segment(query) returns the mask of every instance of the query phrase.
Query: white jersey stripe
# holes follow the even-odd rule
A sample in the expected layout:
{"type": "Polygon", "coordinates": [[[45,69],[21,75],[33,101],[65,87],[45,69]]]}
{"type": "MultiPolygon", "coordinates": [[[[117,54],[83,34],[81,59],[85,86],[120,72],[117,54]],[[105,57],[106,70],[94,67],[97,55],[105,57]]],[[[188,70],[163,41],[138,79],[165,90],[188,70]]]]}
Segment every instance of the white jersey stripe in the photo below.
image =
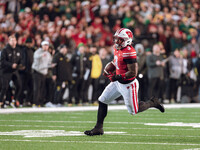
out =
{"type": "Polygon", "coordinates": [[[129,55],[127,56],[122,56],[125,57],[135,56],[137,55],[129,55]]]}
{"type": "Polygon", "coordinates": [[[137,55],[135,54],[123,54],[123,56],[133,55],[137,55]]]}
{"type": "Polygon", "coordinates": [[[136,54],[123,54],[123,56],[129,56],[133,55],[136,56],[136,54]]]}
{"type": "Polygon", "coordinates": [[[132,54],[132,53],[136,54],[136,52],[131,52],[129,53],[122,53],[125,54],[132,54]]]}

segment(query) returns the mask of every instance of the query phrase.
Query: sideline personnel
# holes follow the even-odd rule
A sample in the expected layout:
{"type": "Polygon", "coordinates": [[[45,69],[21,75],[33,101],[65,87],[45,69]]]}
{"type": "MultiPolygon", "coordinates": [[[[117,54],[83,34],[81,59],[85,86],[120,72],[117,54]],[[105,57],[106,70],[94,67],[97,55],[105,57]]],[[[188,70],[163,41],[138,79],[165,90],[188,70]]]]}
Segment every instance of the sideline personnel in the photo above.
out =
{"type": "Polygon", "coordinates": [[[6,96],[7,91],[9,86],[9,82],[12,80],[13,80],[16,87],[17,87],[15,93],[15,99],[18,100],[21,93],[22,86],[21,81],[18,70],[20,69],[24,69],[23,63],[22,60],[22,55],[20,49],[16,46],[17,44],[16,36],[12,35],[10,37],[9,35],[8,43],[4,49],[2,50],[1,57],[1,69],[2,73],[1,82],[2,86],[0,96],[0,107],[2,107],[4,103],[6,96]]]}
{"type": "Polygon", "coordinates": [[[37,49],[34,53],[34,58],[32,66],[33,72],[33,106],[31,107],[41,107],[39,106],[43,104],[43,98],[44,98],[42,94],[44,93],[45,82],[46,76],[48,72],[48,68],[50,68],[54,66],[54,64],[51,64],[52,58],[51,54],[48,52],[49,46],[49,42],[47,41],[43,41],[41,44],[42,48],[37,49]]]}
{"type": "Polygon", "coordinates": [[[71,64],[69,59],[66,54],[67,54],[68,50],[66,46],[64,45],[60,45],[58,49],[60,51],[58,52],[57,52],[53,58],[53,63],[57,64],[53,69],[53,75],[52,77],[55,82],[56,80],[56,88],[54,96],[54,104],[58,105],[63,104],[63,98],[62,100],[66,87],[68,87],[68,84],[72,81],[72,77],[71,64]]]}

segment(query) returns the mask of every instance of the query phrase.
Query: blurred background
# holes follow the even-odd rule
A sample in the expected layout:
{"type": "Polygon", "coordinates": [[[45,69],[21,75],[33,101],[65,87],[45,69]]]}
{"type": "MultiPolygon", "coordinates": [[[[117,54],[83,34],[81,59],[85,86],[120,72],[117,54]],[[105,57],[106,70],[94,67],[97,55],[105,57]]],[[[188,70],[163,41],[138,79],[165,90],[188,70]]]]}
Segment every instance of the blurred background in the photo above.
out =
{"type": "MultiPolygon", "coordinates": [[[[97,105],[98,97],[109,82],[102,74],[104,66],[113,59],[112,44],[113,46],[113,35],[117,29],[124,28],[128,28],[132,31],[134,36],[133,45],[137,52],[137,56],[139,67],[138,79],[140,84],[139,99],[145,101],[154,95],[163,103],[196,103],[200,102],[200,90],[199,86],[200,80],[200,4],[199,0],[94,0],[86,1],[64,0],[0,0],[0,50],[2,51],[7,44],[9,35],[15,35],[17,42],[17,47],[22,51],[23,57],[25,69],[18,70],[22,84],[22,90],[19,97],[16,96],[17,85],[14,77],[9,83],[9,87],[4,98],[4,107],[33,107],[34,102],[33,97],[34,93],[33,88],[32,69],[26,70],[32,66],[34,52],[41,47],[42,40],[50,42],[48,50],[54,60],[56,54],[60,52],[64,44],[67,48],[66,59],[68,60],[70,71],[63,75],[70,77],[62,81],[62,85],[58,85],[55,78],[53,80],[53,67],[48,68],[48,73],[45,77],[45,86],[41,89],[42,93],[42,97],[37,107],[54,107],[92,105],[97,105]],[[54,96],[60,92],[61,98],[54,96]],[[155,56],[160,56],[158,61],[155,56]]],[[[118,98],[113,104],[119,104],[123,103],[122,98],[118,98]]],[[[56,75],[63,74],[62,69],[56,75]]]]}

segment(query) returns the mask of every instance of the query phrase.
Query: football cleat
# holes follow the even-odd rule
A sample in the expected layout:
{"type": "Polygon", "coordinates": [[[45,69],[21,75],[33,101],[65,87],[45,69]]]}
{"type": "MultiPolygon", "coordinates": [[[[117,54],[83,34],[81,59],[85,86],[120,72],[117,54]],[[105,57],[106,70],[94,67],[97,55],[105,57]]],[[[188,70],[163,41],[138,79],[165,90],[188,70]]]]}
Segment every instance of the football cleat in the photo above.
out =
{"type": "Polygon", "coordinates": [[[154,106],[153,107],[157,109],[159,109],[163,114],[165,112],[165,108],[164,108],[163,104],[161,104],[157,98],[153,97],[150,99],[154,104],[154,106]]]}
{"type": "Polygon", "coordinates": [[[104,133],[103,128],[97,128],[95,127],[91,130],[87,130],[83,133],[86,135],[90,136],[99,135],[103,135],[104,133]]]}

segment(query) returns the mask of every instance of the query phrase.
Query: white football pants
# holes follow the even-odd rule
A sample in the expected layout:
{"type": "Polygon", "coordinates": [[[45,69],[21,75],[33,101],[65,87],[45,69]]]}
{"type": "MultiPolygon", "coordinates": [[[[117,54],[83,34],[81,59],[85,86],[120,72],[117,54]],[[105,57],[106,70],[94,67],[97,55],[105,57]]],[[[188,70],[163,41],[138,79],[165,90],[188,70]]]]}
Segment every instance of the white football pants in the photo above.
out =
{"type": "Polygon", "coordinates": [[[129,113],[133,115],[135,115],[138,111],[139,107],[138,103],[138,97],[139,83],[137,79],[136,79],[130,83],[126,84],[122,84],[117,81],[113,82],[112,82],[105,88],[103,92],[99,98],[99,102],[100,101],[103,103],[108,104],[117,98],[122,95],[124,99],[124,101],[129,113]]]}

